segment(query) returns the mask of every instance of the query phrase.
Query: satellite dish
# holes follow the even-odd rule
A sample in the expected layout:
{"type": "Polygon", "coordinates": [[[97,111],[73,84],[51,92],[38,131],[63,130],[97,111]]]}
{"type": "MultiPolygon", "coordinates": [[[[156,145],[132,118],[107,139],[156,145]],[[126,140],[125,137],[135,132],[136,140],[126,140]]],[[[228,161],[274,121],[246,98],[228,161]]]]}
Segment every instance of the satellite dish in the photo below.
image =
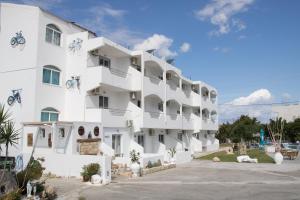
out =
{"type": "Polygon", "coordinates": [[[149,49],[151,50],[147,50],[145,51],[151,54],[154,54],[154,51],[157,49],[149,49]]]}
{"type": "Polygon", "coordinates": [[[167,59],[166,62],[170,64],[173,64],[175,60],[173,59],[167,59]]]}

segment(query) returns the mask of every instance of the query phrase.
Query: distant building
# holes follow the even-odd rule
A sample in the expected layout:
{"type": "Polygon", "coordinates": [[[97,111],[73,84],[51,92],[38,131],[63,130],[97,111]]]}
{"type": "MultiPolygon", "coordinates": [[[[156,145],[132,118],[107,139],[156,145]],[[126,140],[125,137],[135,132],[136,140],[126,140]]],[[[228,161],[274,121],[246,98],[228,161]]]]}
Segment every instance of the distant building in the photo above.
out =
{"type": "Polygon", "coordinates": [[[291,104],[277,105],[273,105],[272,108],[272,114],[273,112],[276,117],[281,117],[287,121],[288,122],[294,121],[296,118],[300,118],[300,103],[296,104],[291,104]]]}

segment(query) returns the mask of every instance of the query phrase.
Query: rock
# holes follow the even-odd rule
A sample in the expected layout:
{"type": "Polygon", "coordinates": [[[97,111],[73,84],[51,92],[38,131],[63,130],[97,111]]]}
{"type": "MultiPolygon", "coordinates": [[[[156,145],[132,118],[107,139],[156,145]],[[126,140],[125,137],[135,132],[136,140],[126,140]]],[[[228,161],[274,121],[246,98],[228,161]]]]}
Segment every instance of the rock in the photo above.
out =
{"type": "Polygon", "coordinates": [[[214,161],[212,162],[220,162],[220,158],[216,157],[215,156],[212,160],[214,161]]]}
{"type": "Polygon", "coordinates": [[[91,179],[91,183],[94,184],[100,184],[102,180],[100,175],[96,174],[94,175],[92,175],[91,179]]]}
{"type": "Polygon", "coordinates": [[[45,191],[47,195],[50,195],[55,194],[55,190],[54,187],[48,185],[46,186],[45,187],[45,191]]]}
{"type": "Polygon", "coordinates": [[[231,147],[226,147],[225,152],[226,150],[226,154],[233,154],[233,148],[231,147]]]}

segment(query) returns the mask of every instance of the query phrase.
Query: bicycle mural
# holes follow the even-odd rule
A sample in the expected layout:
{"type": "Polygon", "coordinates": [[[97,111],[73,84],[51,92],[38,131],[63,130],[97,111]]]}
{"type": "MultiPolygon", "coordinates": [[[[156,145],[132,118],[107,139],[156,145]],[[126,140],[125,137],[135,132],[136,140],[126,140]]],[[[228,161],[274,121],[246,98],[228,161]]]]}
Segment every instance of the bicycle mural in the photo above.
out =
{"type": "Polygon", "coordinates": [[[10,106],[16,101],[21,104],[21,98],[20,91],[23,89],[18,89],[16,90],[12,90],[12,95],[8,97],[7,102],[9,106],[10,104],[10,106]]]}
{"type": "Polygon", "coordinates": [[[15,37],[12,37],[11,41],[10,42],[11,46],[16,47],[14,46],[21,45],[25,44],[26,41],[22,33],[22,31],[18,31],[20,32],[17,32],[15,37]]]}
{"type": "Polygon", "coordinates": [[[71,76],[71,79],[66,81],[66,85],[67,89],[68,89],[76,87],[79,89],[80,85],[80,76],[71,76]]]}
{"type": "Polygon", "coordinates": [[[69,50],[73,52],[78,51],[81,49],[82,44],[83,40],[79,38],[76,38],[78,39],[71,41],[73,42],[69,44],[69,50]]]}

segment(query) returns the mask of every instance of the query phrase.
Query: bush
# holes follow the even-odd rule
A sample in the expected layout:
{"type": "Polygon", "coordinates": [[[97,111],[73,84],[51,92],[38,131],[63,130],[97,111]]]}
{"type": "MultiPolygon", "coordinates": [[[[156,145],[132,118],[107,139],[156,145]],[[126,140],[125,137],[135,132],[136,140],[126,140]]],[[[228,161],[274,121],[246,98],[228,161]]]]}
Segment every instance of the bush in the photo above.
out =
{"type": "Polygon", "coordinates": [[[17,174],[17,178],[19,186],[19,188],[23,189],[24,188],[26,187],[28,181],[37,180],[42,176],[44,169],[41,164],[38,160],[31,159],[25,170],[21,171],[18,173],[17,174]]]}
{"type": "Polygon", "coordinates": [[[96,174],[98,174],[99,170],[101,169],[99,164],[97,163],[92,163],[88,165],[84,165],[82,169],[84,170],[81,173],[82,177],[83,175],[83,179],[86,183],[86,181],[90,181],[92,176],[96,174]]]}
{"type": "Polygon", "coordinates": [[[21,194],[17,191],[13,191],[0,198],[0,200],[21,200],[21,194]]]}

